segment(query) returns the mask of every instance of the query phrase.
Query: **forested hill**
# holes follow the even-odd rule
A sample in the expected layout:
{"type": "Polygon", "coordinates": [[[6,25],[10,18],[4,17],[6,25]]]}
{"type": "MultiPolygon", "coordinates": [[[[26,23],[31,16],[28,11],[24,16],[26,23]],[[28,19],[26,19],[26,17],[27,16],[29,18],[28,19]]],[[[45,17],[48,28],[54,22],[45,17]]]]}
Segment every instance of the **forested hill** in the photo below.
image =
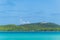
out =
{"type": "Polygon", "coordinates": [[[21,25],[19,26],[30,27],[52,27],[52,28],[56,27],[60,27],[60,25],[53,23],[33,23],[29,24],[21,25]]]}
{"type": "Polygon", "coordinates": [[[12,24],[6,25],[1,25],[0,27],[0,31],[15,31],[18,32],[16,31],[23,32],[33,32],[31,31],[35,32],[38,31],[36,32],[41,31],[60,31],[60,25],[53,23],[33,23],[29,24],[19,25],[12,24]]]}

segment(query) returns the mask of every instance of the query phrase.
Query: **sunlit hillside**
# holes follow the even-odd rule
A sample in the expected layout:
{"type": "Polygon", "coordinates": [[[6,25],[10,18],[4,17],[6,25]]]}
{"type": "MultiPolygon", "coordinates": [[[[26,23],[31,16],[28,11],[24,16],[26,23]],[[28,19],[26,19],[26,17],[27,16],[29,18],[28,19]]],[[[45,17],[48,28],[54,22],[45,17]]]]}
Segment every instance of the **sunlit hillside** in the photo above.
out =
{"type": "Polygon", "coordinates": [[[1,25],[0,27],[0,31],[8,31],[21,32],[34,32],[47,31],[60,31],[60,25],[53,23],[33,23],[29,24],[19,25],[12,24],[6,25],[1,25]]]}

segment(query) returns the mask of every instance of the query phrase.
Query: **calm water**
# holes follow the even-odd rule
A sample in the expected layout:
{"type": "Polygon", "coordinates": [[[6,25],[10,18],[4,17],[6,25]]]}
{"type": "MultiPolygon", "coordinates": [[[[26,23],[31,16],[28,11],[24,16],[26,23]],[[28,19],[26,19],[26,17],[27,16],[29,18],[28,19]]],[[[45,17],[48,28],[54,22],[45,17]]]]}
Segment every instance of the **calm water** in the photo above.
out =
{"type": "Polygon", "coordinates": [[[60,40],[60,32],[33,32],[35,33],[31,32],[25,32],[27,33],[21,32],[0,32],[0,40],[60,40]]]}

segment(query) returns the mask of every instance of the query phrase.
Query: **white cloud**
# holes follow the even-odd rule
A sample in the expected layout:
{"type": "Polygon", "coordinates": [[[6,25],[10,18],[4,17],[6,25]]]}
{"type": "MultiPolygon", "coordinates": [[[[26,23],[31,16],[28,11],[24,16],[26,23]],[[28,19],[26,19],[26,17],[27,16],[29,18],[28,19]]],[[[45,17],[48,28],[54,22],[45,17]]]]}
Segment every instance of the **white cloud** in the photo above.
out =
{"type": "Polygon", "coordinates": [[[20,19],[20,24],[30,24],[30,21],[25,21],[22,19],[20,19]]]}

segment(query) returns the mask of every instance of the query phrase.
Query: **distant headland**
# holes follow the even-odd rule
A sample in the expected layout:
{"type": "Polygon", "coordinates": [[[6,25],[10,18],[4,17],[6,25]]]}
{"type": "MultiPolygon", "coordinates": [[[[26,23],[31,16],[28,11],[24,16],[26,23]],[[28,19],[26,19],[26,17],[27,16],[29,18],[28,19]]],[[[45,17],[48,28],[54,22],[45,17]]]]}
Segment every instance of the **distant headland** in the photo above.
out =
{"type": "Polygon", "coordinates": [[[54,23],[50,23],[44,22],[45,23],[40,22],[42,23],[34,23],[28,24],[18,25],[12,24],[4,25],[0,25],[0,31],[3,31],[10,32],[8,31],[13,32],[35,32],[48,31],[60,31],[60,25],[54,23]]]}

